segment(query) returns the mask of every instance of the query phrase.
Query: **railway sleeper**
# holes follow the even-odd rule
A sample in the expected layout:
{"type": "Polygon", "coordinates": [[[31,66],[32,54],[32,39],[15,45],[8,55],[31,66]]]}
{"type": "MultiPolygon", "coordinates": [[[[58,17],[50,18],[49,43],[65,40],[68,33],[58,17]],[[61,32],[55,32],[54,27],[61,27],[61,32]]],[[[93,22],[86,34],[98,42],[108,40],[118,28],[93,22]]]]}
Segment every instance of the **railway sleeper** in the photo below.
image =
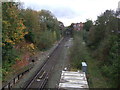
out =
{"type": "Polygon", "coordinates": [[[37,81],[39,81],[44,78],[45,78],[46,74],[45,70],[44,72],[43,70],[42,73],[37,79],[37,81]]]}

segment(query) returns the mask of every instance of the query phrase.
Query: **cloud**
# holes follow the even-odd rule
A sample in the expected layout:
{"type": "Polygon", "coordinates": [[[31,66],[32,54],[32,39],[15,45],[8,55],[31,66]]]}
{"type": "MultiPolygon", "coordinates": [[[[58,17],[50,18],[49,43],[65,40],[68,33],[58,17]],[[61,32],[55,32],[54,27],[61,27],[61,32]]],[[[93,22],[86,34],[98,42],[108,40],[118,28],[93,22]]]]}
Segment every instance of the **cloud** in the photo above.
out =
{"type": "Polygon", "coordinates": [[[120,0],[21,0],[23,3],[24,1],[25,7],[31,7],[32,9],[39,10],[43,9],[50,10],[58,19],[59,20],[60,20],[67,26],[71,24],[73,22],[83,22],[87,20],[85,19],[89,19],[96,20],[98,15],[99,15],[103,12],[108,9],[114,9],[114,11],[117,7],[118,5],[118,1],[120,0]]]}
{"type": "Polygon", "coordinates": [[[53,12],[55,15],[56,16],[59,18],[73,18],[78,15],[77,14],[77,13],[72,10],[69,8],[57,8],[53,10],[53,12]]]}

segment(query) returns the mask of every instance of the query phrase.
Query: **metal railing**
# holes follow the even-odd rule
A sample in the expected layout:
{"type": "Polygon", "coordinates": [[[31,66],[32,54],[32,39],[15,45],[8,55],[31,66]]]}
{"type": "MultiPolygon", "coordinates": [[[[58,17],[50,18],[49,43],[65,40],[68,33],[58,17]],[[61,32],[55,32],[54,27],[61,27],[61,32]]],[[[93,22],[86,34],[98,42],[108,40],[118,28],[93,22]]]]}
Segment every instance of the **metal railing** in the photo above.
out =
{"type": "Polygon", "coordinates": [[[28,66],[30,65],[30,67],[24,71],[16,75],[9,81],[4,85],[3,84],[2,90],[6,89],[7,88],[9,90],[14,86],[12,85],[15,85],[20,78],[25,74],[30,71],[31,68],[32,70],[33,65],[30,64],[28,66]]]}

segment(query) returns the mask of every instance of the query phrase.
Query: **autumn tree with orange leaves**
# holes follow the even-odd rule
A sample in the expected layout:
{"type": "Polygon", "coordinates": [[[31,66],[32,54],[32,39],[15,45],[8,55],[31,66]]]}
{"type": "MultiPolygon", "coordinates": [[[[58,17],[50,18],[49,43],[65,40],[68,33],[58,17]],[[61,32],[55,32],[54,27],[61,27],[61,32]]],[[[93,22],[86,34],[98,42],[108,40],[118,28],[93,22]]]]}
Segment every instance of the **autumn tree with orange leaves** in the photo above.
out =
{"type": "Polygon", "coordinates": [[[23,21],[21,17],[20,19],[19,13],[19,9],[18,7],[19,3],[11,2],[5,2],[3,3],[2,4],[2,16],[3,14],[2,18],[3,16],[2,23],[2,55],[3,65],[4,71],[6,71],[9,69],[6,67],[10,67],[14,62],[15,64],[15,60],[20,56],[17,55],[18,53],[14,47],[15,45],[16,44],[24,40],[24,35],[28,33],[25,30],[26,28],[24,24],[23,25],[23,21]]]}

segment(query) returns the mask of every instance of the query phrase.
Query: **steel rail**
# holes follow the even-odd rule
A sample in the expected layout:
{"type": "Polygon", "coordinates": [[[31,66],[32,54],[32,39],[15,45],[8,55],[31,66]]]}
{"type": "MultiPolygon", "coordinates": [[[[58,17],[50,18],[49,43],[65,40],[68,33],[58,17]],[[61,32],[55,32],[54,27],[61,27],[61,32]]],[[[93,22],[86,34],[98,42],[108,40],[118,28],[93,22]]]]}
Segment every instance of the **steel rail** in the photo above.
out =
{"type": "MultiPolygon", "coordinates": [[[[51,66],[51,64],[49,64],[50,62],[49,62],[49,59],[52,55],[57,49],[60,45],[62,43],[62,41],[64,41],[65,40],[65,38],[62,39],[61,42],[58,43],[57,47],[53,50],[53,52],[49,55],[50,57],[47,58],[47,59],[40,68],[37,73],[34,75],[34,77],[29,81],[29,83],[25,86],[24,90],[27,90],[30,89],[31,85],[34,83],[34,81],[36,81],[37,77],[41,74],[42,70],[44,72],[44,69],[46,69],[47,65],[49,64],[49,67],[48,68],[50,69],[45,71],[45,77],[43,79],[40,79],[41,81],[40,85],[39,85],[39,90],[40,88],[44,88],[46,83],[47,83],[47,80],[48,80],[51,70],[53,69],[54,65],[51,66]],[[49,68],[50,67],[50,68],[49,68]]],[[[53,61],[55,61],[54,59],[53,61]]]]}

